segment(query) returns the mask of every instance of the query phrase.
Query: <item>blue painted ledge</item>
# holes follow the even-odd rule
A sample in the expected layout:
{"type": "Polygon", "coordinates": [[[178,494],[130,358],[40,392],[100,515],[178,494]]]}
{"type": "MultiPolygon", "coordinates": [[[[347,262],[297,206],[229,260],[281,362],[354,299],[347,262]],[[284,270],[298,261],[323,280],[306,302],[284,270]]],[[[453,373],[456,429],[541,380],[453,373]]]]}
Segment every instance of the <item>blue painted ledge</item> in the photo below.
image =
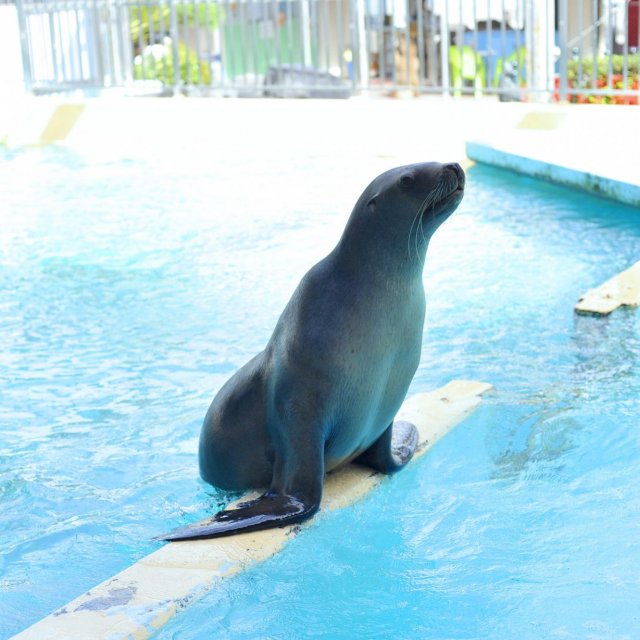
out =
{"type": "Polygon", "coordinates": [[[640,207],[640,184],[633,184],[551,163],[545,161],[508,152],[488,144],[476,142],[466,142],[466,155],[474,161],[515,171],[522,174],[581,189],[634,206],[640,207]]]}

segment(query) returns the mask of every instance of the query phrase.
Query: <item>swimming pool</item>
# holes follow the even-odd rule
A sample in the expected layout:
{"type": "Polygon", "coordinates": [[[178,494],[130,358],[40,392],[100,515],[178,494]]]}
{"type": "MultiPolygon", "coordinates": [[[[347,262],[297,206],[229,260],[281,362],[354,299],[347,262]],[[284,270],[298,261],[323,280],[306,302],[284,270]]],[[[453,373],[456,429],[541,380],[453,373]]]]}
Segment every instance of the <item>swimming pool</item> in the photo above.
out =
{"type": "MultiPolygon", "coordinates": [[[[442,638],[635,637],[640,631],[636,610],[640,591],[640,444],[636,416],[640,411],[640,315],[623,309],[606,320],[572,315],[576,296],[638,260],[640,252],[640,212],[615,203],[479,166],[470,172],[466,200],[433,239],[426,266],[427,318],[422,361],[411,392],[433,389],[455,377],[487,380],[496,388],[477,413],[439,444],[428,457],[401,473],[356,507],[327,515],[291,542],[284,553],[225,583],[168,625],[157,638],[373,637],[442,638]]],[[[165,158],[116,161],[52,149],[3,155],[3,206],[0,240],[0,638],[8,637],[154,549],[153,535],[205,515],[229,498],[197,480],[196,449],[200,423],[214,392],[236,368],[262,348],[301,274],[334,245],[356,196],[372,176],[394,162],[380,158],[365,168],[348,167],[348,160],[310,156],[253,167],[250,183],[240,163],[224,158],[175,166],[165,158]]]]}

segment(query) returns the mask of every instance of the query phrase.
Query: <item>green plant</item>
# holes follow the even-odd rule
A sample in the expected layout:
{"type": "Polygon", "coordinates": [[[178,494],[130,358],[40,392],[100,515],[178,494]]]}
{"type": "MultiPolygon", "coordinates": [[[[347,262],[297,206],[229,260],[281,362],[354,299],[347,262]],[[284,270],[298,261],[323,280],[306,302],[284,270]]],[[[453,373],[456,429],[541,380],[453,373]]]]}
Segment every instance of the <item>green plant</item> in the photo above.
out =
{"type": "Polygon", "coordinates": [[[625,76],[625,58],[621,55],[615,55],[597,58],[595,61],[593,57],[570,61],[568,68],[568,80],[569,98],[571,102],[583,103],[614,104],[638,104],[638,96],[623,94],[622,91],[638,91],[639,83],[640,53],[626,57],[626,80],[625,76]],[[588,94],[590,89],[604,90],[611,89],[611,93],[588,94]],[[572,91],[573,88],[581,92],[572,91]]]}
{"type": "MultiPolygon", "coordinates": [[[[150,37],[152,32],[157,36],[161,36],[169,32],[171,28],[171,12],[168,6],[151,8],[133,6],[129,8],[130,24],[130,37],[135,47],[141,40],[146,44],[151,44],[150,37]]],[[[175,5],[177,28],[187,25],[191,27],[196,26],[216,29],[223,16],[222,8],[215,4],[203,3],[185,5],[175,5]]]]}
{"type": "MultiPolygon", "coordinates": [[[[568,75],[569,81],[579,82],[585,80],[590,81],[593,76],[593,71],[594,61],[593,57],[587,57],[580,60],[571,60],[568,65],[568,75]]],[[[624,56],[620,55],[611,55],[613,56],[599,57],[596,61],[596,76],[607,78],[609,73],[609,66],[611,63],[612,74],[618,75],[624,74],[624,56]]],[[[636,54],[627,56],[627,72],[630,77],[639,73],[640,54],[636,54]]]]}
{"type": "MultiPolygon", "coordinates": [[[[134,61],[134,79],[159,80],[166,84],[173,84],[175,80],[174,75],[173,46],[171,39],[166,36],[171,33],[172,21],[171,10],[169,6],[157,7],[131,6],[129,10],[130,18],[130,36],[133,50],[136,54],[134,61]]],[[[222,8],[215,4],[198,2],[193,4],[175,6],[175,26],[179,30],[185,26],[216,29],[222,18],[222,8]]],[[[211,74],[209,66],[205,61],[199,60],[197,52],[183,43],[178,44],[178,58],[181,83],[211,85],[211,74]]]]}
{"type": "MultiPolygon", "coordinates": [[[[174,84],[174,72],[173,49],[172,44],[147,46],[141,55],[136,56],[134,63],[134,80],[159,80],[166,84],[174,84]]],[[[211,85],[211,72],[206,62],[199,59],[195,51],[180,43],[178,47],[178,60],[180,72],[180,81],[184,83],[207,85],[211,85]]]]}

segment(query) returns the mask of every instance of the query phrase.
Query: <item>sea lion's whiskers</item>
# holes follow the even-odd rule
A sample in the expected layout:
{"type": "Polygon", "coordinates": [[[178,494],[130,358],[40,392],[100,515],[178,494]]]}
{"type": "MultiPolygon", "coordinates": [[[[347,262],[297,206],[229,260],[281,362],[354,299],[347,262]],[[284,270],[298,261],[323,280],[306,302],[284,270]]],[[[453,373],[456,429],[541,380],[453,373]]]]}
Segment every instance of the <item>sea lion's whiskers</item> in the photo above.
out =
{"type": "MultiPolygon", "coordinates": [[[[407,249],[409,262],[411,262],[411,238],[413,231],[413,227],[417,220],[418,222],[418,227],[420,223],[419,221],[420,219],[420,209],[419,207],[412,221],[409,232],[407,240],[407,249]]],[[[417,246],[416,244],[416,256],[418,257],[418,253],[417,246]]],[[[416,228],[416,236],[417,234],[417,226],[416,228]]]]}
{"type": "Polygon", "coordinates": [[[424,266],[423,262],[420,258],[418,239],[418,231],[422,232],[423,239],[427,240],[424,235],[424,230],[421,223],[425,212],[434,203],[429,201],[431,200],[434,192],[430,192],[421,203],[417,210],[410,229],[408,243],[410,240],[414,223],[418,221],[416,228],[416,235],[414,244],[416,251],[416,256],[421,264],[421,266],[424,266]]]}

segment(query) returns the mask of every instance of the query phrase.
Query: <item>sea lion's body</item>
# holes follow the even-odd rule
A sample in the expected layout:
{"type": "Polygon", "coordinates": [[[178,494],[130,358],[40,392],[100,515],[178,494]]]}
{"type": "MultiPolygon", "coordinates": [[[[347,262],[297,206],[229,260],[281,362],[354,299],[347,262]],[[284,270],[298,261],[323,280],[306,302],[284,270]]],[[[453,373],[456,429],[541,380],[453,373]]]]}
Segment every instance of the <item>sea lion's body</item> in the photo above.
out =
{"type": "Polygon", "coordinates": [[[226,490],[267,489],[265,495],[236,509],[220,512],[204,527],[181,529],[165,538],[174,539],[215,536],[301,521],[316,512],[320,503],[324,473],[355,459],[386,473],[400,469],[411,457],[418,441],[415,427],[406,423],[392,423],[420,361],[425,308],[422,269],[429,238],[461,201],[465,177],[459,166],[431,163],[401,167],[382,174],[363,192],[335,249],[304,276],[281,316],[266,348],[231,377],[214,399],[205,418],[200,438],[199,459],[203,479],[226,490]]]}

